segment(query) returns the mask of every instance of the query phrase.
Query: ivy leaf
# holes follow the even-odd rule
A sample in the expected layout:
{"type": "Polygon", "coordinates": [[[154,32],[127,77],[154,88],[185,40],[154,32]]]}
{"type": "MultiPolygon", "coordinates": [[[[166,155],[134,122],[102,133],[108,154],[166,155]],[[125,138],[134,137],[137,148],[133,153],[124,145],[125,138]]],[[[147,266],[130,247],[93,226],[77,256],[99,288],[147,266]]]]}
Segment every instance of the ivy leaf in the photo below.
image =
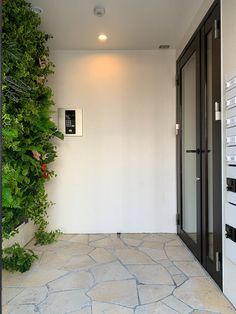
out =
{"type": "Polygon", "coordinates": [[[24,168],[22,172],[23,177],[24,176],[27,176],[29,171],[28,168],[24,168]]]}
{"type": "MultiPolygon", "coordinates": [[[[47,233],[45,230],[48,223],[48,216],[47,211],[51,204],[46,193],[45,186],[46,181],[42,176],[41,161],[33,158],[32,151],[38,151],[42,156],[46,156],[44,162],[48,164],[56,159],[56,148],[51,141],[55,136],[63,140],[63,135],[58,131],[55,123],[50,120],[53,108],[52,90],[45,83],[49,74],[53,74],[54,66],[49,57],[49,50],[47,46],[47,41],[51,36],[40,30],[40,16],[32,11],[31,4],[24,0],[4,0],[3,6],[2,27],[3,62],[2,67],[3,92],[2,117],[3,152],[2,157],[3,164],[2,179],[2,208],[3,216],[2,225],[3,237],[8,238],[17,232],[16,227],[26,218],[32,219],[41,232],[39,235],[41,244],[55,241],[57,232],[47,233]],[[37,79],[42,77],[46,80],[43,84],[37,79]]],[[[26,251],[17,244],[4,250],[3,267],[11,271],[26,271],[31,265],[35,257],[33,252],[26,251]]],[[[55,172],[49,171],[49,180],[55,172]]]]}
{"type": "Polygon", "coordinates": [[[54,133],[55,137],[56,137],[62,140],[64,139],[64,134],[62,132],[58,131],[57,131],[54,133]]]}

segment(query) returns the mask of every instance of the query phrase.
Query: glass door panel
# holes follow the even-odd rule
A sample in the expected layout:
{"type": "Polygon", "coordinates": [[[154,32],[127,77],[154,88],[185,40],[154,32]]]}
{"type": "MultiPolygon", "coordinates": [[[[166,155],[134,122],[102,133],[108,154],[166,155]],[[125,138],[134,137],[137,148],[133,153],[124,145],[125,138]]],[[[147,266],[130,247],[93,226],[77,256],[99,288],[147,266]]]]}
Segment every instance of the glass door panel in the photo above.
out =
{"type": "Polygon", "coordinates": [[[183,229],[194,242],[197,243],[197,177],[196,168],[197,156],[196,149],[197,151],[196,132],[196,53],[194,52],[182,69],[182,80],[181,84],[182,88],[182,181],[182,209],[183,229]]]}
{"type": "Polygon", "coordinates": [[[208,172],[207,175],[208,179],[207,186],[208,191],[207,196],[208,199],[207,204],[208,212],[207,210],[208,222],[208,243],[207,248],[208,252],[208,256],[212,261],[214,258],[214,243],[213,230],[214,232],[213,225],[213,119],[212,96],[212,31],[210,31],[206,37],[206,52],[207,50],[206,57],[206,83],[207,81],[206,87],[207,91],[206,95],[207,109],[207,144],[208,148],[207,161],[207,168],[208,172]]]}
{"type": "Polygon", "coordinates": [[[180,123],[180,132],[177,141],[177,146],[178,152],[177,156],[178,172],[178,208],[180,217],[180,223],[178,227],[178,232],[180,236],[199,260],[201,259],[201,217],[200,213],[201,209],[201,131],[200,117],[201,113],[200,108],[200,37],[198,34],[188,48],[177,65],[177,74],[179,78],[179,83],[177,89],[178,100],[177,117],[180,123]]]}
{"type": "Polygon", "coordinates": [[[206,227],[204,223],[202,228],[204,236],[203,264],[207,270],[218,284],[222,287],[222,230],[221,181],[221,121],[219,117],[215,117],[215,102],[220,107],[221,93],[220,54],[220,8],[218,3],[204,25],[203,40],[202,59],[205,60],[205,84],[204,89],[206,94],[204,115],[202,117],[202,123],[204,127],[202,134],[202,140],[206,154],[204,154],[202,162],[205,166],[205,171],[203,171],[202,179],[205,187],[205,200],[203,197],[203,212],[206,219],[206,227]]]}

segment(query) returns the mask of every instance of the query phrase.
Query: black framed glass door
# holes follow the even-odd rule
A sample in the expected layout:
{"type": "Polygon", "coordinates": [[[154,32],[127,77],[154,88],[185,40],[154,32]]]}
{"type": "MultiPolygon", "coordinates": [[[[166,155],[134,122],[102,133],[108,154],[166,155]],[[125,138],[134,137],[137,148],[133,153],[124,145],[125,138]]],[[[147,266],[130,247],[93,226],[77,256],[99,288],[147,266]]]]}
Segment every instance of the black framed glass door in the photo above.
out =
{"type": "Polygon", "coordinates": [[[220,2],[216,0],[208,13],[177,62],[177,75],[178,79],[177,92],[177,125],[179,130],[177,140],[177,168],[178,204],[178,231],[179,235],[221,288],[222,282],[222,267],[221,263],[222,241],[222,231],[221,218],[222,214],[221,193],[221,131],[220,108],[221,87],[220,68],[220,2]]]}

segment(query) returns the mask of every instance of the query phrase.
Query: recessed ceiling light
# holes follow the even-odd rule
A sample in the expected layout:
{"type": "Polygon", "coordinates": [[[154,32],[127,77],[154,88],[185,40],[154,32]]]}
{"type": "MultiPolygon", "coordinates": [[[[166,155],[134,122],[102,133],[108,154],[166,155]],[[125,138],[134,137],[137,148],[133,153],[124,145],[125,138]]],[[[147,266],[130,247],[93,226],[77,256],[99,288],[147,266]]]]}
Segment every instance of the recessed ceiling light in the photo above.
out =
{"type": "Polygon", "coordinates": [[[43,13],[43,9],[39,7],[32,7],[32,9],[31,7],[32,11],[38,14],[42,14],[43,13]]]}
{"type": "Polygon", "coordinates": [[[103,34],[100,34],[98,37],[98,38],[101,42],[105,42],[107,39],[107,35],[103,34]]]}
{"type": "Polygon", "coordinates": [[[162,45],[159,45],[159,49],[169,49],[170,47],[170,45],[166,44],[162,45]]]}

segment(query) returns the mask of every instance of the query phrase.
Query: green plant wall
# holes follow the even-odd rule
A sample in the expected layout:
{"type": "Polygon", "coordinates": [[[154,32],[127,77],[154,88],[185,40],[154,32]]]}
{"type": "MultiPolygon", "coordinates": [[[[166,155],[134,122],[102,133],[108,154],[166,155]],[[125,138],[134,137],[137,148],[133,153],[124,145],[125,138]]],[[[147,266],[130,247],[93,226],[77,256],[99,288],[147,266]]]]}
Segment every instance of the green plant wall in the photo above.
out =
{"type": "Polygon", "coordinates": [[[53,65],[49,58],[49,50],[47,46],[49,35],[39,30],[40,22],[40,16],[33,12],[30,4],[23,0],[3,0],[3,27],[2,31],[3,57],[3,106],[2,110],[3,140],[3,193],[2,197],[3,229],[3,238],[10,238],[16,231],[16,227],[26,218],[32,219],[38,227],[37,241],[44,244],[55,240],[57,232],[46,233],[47,219],[47,209],[52,204],[48,201],[45,189],[45,183],[55,174],[47,166],[56,158],[56,148],[52,142],[53,137],[63,138],[62,134],[58,131],[56,126],[50,119],[53,107],[52,91],[47,85],[47,76],[53,72],[53,65]]]}

